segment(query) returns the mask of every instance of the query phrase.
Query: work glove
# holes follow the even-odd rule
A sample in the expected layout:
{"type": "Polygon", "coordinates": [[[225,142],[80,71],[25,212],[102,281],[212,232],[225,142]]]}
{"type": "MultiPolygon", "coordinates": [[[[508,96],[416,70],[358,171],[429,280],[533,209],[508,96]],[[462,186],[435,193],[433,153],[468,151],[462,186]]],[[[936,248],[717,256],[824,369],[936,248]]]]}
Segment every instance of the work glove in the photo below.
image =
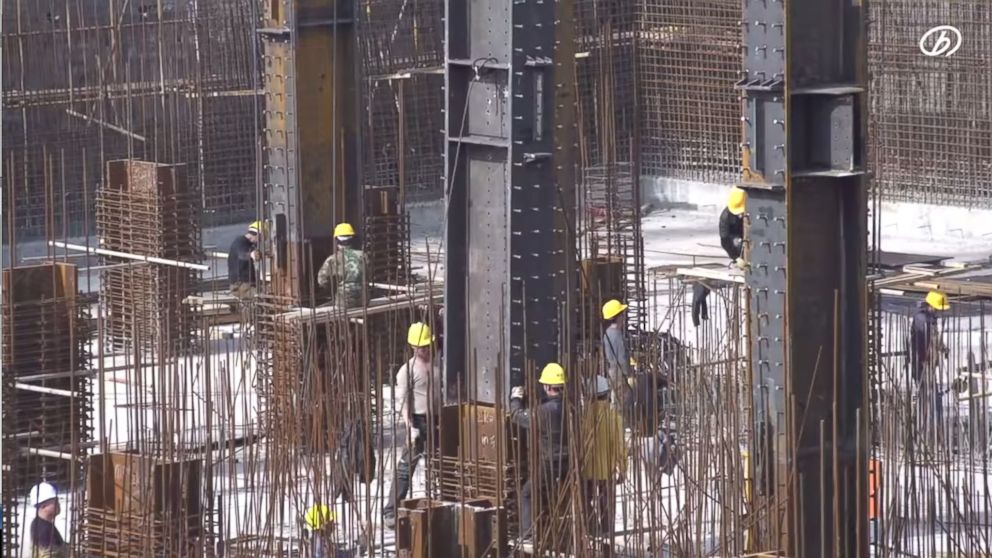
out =
{"type": "Polygon", "coordinates": [[[628,376],[626,380],[627,383],[630,388],[636,388],[637,381],[635,376],[628,376]]]}
{"type": "Polygon", "coordinates": [[[525,391],[523,386],[516,386],[511,389],[511,399],[523,399],[525,395],[525,391]]]}
{"type": "Polygon", "coordinates": [[[411,428],[410,431],[410,443],[414,445],[419,438],[420,436],[420,429],[416,428],[411,428]]]}
{"type": "Polygon", "coordinates": [[[260,252],[257,250],[253,250],[250,254],[251,259],[257,262],[260,258],[260,252]]]}
{"type": "Polygon", "coordinates": [[[739,269],[744,270],[746,266],[746,264],[743,258],[737,258],[734,263],[739,269]]]}

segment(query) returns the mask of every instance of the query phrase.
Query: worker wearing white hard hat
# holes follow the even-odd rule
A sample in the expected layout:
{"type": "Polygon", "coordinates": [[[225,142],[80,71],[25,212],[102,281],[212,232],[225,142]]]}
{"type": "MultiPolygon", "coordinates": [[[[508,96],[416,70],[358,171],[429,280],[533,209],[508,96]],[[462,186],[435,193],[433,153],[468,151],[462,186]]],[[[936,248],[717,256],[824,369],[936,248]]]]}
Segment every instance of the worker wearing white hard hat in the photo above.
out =
{"type": "Polygon", "coordinates": [[[32,488],[29,494],[29,503],[36,509],[36,516],[30,525],[31,558],[52,558],[68,556],[68,548],[54,523],[61,510],[57,489],[50,483],[42,482],[32,488]]]}
{"type": "Polygon", "coordinates": [[[598,375],[595,379],[595,398],[583,413],[581,430],[583,437],[580,449],[582,460],[582,476],[587,488],[586,515],[594,519],[594,524],[589,527],[600,536],[609,536],[613,534],[615,512],[616,482],[622,482],[626,473],[627,451],[625,444],[622,418],[610,401],[611,390],[609,381],[604,375],[598,375]]]}

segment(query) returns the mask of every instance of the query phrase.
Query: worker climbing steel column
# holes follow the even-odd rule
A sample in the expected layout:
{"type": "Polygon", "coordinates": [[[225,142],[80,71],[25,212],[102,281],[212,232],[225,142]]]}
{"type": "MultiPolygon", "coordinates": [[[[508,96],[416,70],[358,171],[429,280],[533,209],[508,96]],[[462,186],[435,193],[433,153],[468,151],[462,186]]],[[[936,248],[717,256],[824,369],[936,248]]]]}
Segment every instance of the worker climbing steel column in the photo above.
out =
{"type": "Polygon", "coordinates": [[[543,501],[552,501],[546,497],[559,493],[558,489],[567,474],[569,459],[568,433],[564,423],[564,414],[563,392],[566,380],[565,370],[558,363],[549,363],[544,368],[538,381],[543,387],[548,399],[532,410],[524,408],[525,388],[521,386],[512,387],[510,402],[510,419],[516,424],[524,428],[537,428],[538,452],[532,456],[537,464],[539,479],[529,478],[521,489],[521,514],[520,531],[524,539],[532,538],[534,491],[538,492],[543,501]]]}
{"type": "Polygon", "coordinates": [[[441,371],[433,359],[432,350],[433,338],[429,326],[420,321],[409,326],[407,340],[414,354],[397,372],[394,398],[408,434],[406,447],[396,470],[390,495],[383,511],[383,519],[386,526],[391,529],[395,526],[395,510],[398,502],[406,498],[410,488],[412,475],[425,452],[425,444],[437,444],[438,413],[441,403],[441,371]]]}
{"type": "Polygon", "coordinates": [[[618,300],[614,299],[606,302],[602,308],[602,316],[606,323],[606,327],[603,337],[603,354],[606,360],[607,376],[611,384],[613,404],[622,410],[629,391],[628,380],[633,374],[630,365],[630,357],[625,336],[625,322],[627,306],[618,300]]]}
{"type": "Polygon", "coordinates": [[[265,232],[265,221],[255,221],[249,225],[247,232],[239,236],[232,242],[228,254],[228,270],[230,289],[230,293],[242,300],[253,297],[257,286],[257,272],[254,264],[261,259],[258,247],[261,235],[265,232]]]}
{"type": "Polygon", "coordinates": [[[354,228],[348,223],[340,223],[335,228],[333,232],[337,245],[335,252],[324,261],[318,273],[317,281],[320,288],[326,290],[334,287],[334,303],[339,309],[358,308],[364,304],[366,260],[363,252],[355,247],[356,235],[354,228]]]}
{"type": "Polygon", "coordinates": [[[746,194],[744,190],[734,186],[730,192],[727,205],[721,213],[719,221],[719,232],[721,245],[731,260],[731,264],[743,270],[744,266],[743,251],[744,229],[742,216],[745,212],[746,202],[746,194]]]}
{"type": "Polygon", "coordinates": [[[944,312],[951,307],[945,293],[931,290],[920,304],[912,319],[910,334],[910,367],[914,384],[919,394],[924,424],[936,427],[936,433],[940,431],[943,412],[941,399],[943,395],[938,374],[940,356],[946,356],[948,350],[941,338],[939,328],[937,312],[944,312]]]}
{"type": "Polygon", "coordinates": [[[586,485],[587,505],[587,515],[594,520],[592,530],[596,535],[607,536],[613,535],[616,494],[616,484],[624,481],[627,463],[627,451],[624,438],[623,422],[619,413],[615,410],[609,401],[611,390],[606,376],[596,375],[595,397],[583,414],[582,428],[583,438],[580,450],[582,461],[582,475],[586,485]]]}

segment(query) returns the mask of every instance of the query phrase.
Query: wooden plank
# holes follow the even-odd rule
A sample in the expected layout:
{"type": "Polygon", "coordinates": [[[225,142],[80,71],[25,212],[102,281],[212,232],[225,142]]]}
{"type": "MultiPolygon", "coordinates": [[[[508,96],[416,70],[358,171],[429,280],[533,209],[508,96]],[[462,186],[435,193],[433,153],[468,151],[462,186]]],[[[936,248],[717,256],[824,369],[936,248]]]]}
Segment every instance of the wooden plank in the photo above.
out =
{"type": "Polygon", "coordinates": [[[734,270],[724,267],[717,268],[703,267],[694,267],[690,268],[676,268],[677,275],[687,277],[713,279],[731,283],[745,284],[745,275],[739,270],[734,270]]]}
{"type": "Polygon", "coordinates": [[[304,320],[312,324],[327,323],[344,319],[360,318],[370,315],[378,314],[431,303],[438,304],[443,302],[443,294],[439,292],[432,294],[421,294],[412,296],[397,296],[377,298],[370,300],[368,306],[344,311],[334,306],[329,306],[314,308],[297,308],[277,316],[277,319],[290,320],[304,320]]]}

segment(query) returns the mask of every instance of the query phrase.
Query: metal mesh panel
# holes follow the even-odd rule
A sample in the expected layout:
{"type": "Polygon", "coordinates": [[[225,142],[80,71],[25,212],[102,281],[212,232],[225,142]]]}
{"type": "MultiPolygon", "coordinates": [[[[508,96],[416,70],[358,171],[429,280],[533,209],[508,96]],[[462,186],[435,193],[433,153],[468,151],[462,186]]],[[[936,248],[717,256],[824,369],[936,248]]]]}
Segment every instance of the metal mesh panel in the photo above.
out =
{"type": "Polygon", "coordinates": [[[740,108],[733,86],[740,74],[741,5],[739,0],[655,0],[644,3],[639,35],[640,103],[643,126],[641,163],[644,174],[713,182],[731,182],[739,176],[740,108]]]}
{"type": "Polygon", "coordinates": [[[3,16],[3,78],[5,207],[15,206],[17,233],[24,237],[44,235],[47,211],[59,214],[58,233],[83,234],[97,184],[102,181],[103,160],[134,157],[166,163],[186,163],[192,181],[203,186],[202,202],[218,223],[231,221],[254,209],[256,107],[254,90],[256,58],[253,42],[255,0],[131,2],[111,3],[101,0],[70,0],[58,3],[5,0],[3,16]]]}
{"type": "Polygon", "coordinates": [[[872,93],[870,139],[876,183],[885,199],[891,200],[984,207],[992,207],[992,89],[988,86],[992,71],[992,6],[985,0],[938,1],[902,0],[881,0],[869,4],[871,22],[869,51],[872,93]],[[925,56],[919,48],[920,40],[929,29],[938,25],[953,25],[961,31],[962,47],[950,56],[925,56]]]}

